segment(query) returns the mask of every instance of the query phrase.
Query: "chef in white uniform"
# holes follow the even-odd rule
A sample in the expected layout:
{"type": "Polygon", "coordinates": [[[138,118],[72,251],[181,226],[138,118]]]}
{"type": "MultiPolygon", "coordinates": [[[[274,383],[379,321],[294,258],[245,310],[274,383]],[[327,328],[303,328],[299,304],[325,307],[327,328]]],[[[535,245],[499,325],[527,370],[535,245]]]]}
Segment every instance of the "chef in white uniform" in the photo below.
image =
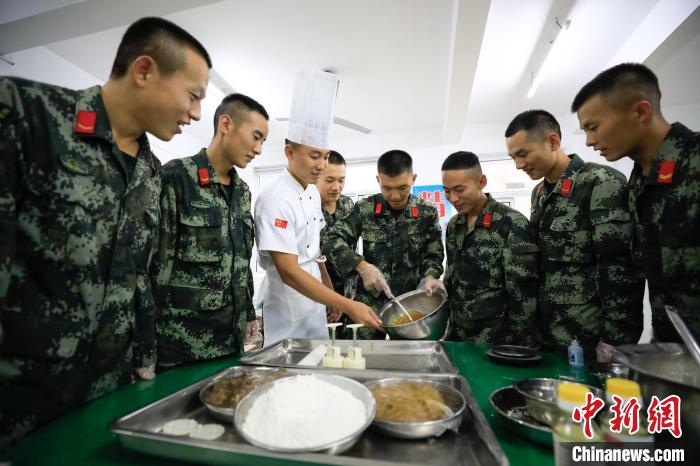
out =
{"type": "Polygon", "coordinates": [[[297,74],[289,123],[289,130],[284,149],[288,162],[287,169],[272,183],[261,192],[255,203],[255,232],[260,264],[266,272],[267,285],[262,295],[265,347],[287,338],[305,338],[328,339],[326,324],[326,306],[345,312],[356,322],[381,330],[381,322],[372,309],[364,304],[350,300],[334,292],[320,250],[320,232],[324,225],[320,196],[315,185],[326,166],[330,147],[329,132],[332,124],[337,84],[337,76],[318,70],[306,69],[297,74]]]}

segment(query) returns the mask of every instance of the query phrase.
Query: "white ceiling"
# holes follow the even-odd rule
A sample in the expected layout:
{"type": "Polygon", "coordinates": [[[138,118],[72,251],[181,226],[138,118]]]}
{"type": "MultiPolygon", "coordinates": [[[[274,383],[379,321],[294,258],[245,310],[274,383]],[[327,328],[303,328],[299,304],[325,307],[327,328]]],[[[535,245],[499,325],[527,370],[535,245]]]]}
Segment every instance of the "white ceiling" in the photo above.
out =
{"type": "MultiPolygon", "coordinates": [[[[529,108],[546,108],[565,120],[562,125],[572,131],[576,122],[567,109],[576,91],[599,71],[625,60],[646,61],[660,76],[665,105],[700,106],[700,0],[276,0],[243,1],[169,0],[80,1],[0,0],[0,52],[16,65],[0,64],[0,74],[17,74],[65,85],[68,79],[76,88],[106,80],[120,38],[129,22],[146,15],[161,15],[179,24],[199,38],[211,54],[216,72],[236,90],[254,97],[266,106],[272,117],[287,117],[294,73],[301,67],[332,67],[339,75],[341,84],[336,109],[336,115],[374,130],[369,137],[338,126],[333,135],[338,140],[366,141],[359,155],[372,153],[372,141],[381,141],[383,146],[403,147],[409,135],[424,134],[421,145],[454,144],[474,136],[476,127],[502,128],[516,113],[529,108]],[[533,99],[525,98],[534,72],[539,68],[549,48],[547,44],[559,31],[553,18],[572,20],[569,28],[560,38],[559,62],[546,74],[533,99]]],[[[210,86],[202,121],[179,138],[196,146],[206,145],[211,135],[211,114],[222,95],[210,86]]],[[[284,138],[285,123],[273,122],[272,129],[277,138],[284,138]]]]}

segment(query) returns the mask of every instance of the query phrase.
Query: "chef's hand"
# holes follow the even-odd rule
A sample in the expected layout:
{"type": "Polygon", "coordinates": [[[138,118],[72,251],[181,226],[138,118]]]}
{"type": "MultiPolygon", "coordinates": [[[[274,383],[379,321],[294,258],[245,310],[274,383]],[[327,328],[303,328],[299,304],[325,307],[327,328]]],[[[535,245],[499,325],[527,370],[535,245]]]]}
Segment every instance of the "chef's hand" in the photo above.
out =
{"type": "Polygon", "coordinates": [[[595,348],[597,362],[604,363],[612,362],[613,356],[613,352],[614,346],[608,344],[602,341],[601,340],[595,348]]]}
{"type": "Polygon", "coordinates": [[[156,377],[155,368],[157,363],[154,362],[147,366],[136,368],[136,372],[139,378],[143,380],[152,380],[156,377]]]}
{"type": "Polygon", "coordinates": [[[328,322],[338,322],[339,320],[342,315],[342,311],[339,310],[331,307],[328,307],[326,313],[328,322]]]}
{"type": "Polygon", "coordinates": [[[418,289],[424,289],[427,296],[431,296],[434,292],[443,292],[446,296],[447,292],[446,289],[442,281],[431,276],[427,276],[427,277],[423,279],[419,285],[418,289]]]}
{"type": "Polygon", "coordinates": [[[347,305],[344,311],[355,323],[359,323],[371,328],[384,332],[381,321],[374,311],[368,305],[356,301],[348,300],[347,305]]]}
{"type": "Polygon", "coordinates": [[[258,336],[259,324],[257,320],[253,320],[246,323],[245,330],[244,342],[247,343],[253,342],[257,340],[258,336]]]}
{"type": "Polygon", "coordinates": [[[375,296],[378,296],[380,292],[384,292],[385,296],[390,299],[394,297],[389,286],[381,271],[375,266],[364,261],[357,266],[358,272],[362,280],[364,288],[369,291],[375,293],[375,296]]]}

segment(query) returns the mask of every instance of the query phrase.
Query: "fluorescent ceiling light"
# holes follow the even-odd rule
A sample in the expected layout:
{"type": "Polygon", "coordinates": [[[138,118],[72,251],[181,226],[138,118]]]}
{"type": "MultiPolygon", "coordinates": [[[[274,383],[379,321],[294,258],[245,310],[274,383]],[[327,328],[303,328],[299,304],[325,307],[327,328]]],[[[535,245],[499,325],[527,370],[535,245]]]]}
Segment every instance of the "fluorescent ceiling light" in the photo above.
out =
{"type": "Polygon", "coordinates": [[[559,24],[558,17],[555,22],[559,28],[556,36],[552,42],[543,62],[538,71],[535,75],[527,95],[528,99],[532,98],[540,84],[544,76],[556,68],[555,66],[560,60],[560,58],[563,54],[565,49],[564,45],[566,41],[566,32],[569,28],[571,21],[567,20],[563,24],[559,24]]]}

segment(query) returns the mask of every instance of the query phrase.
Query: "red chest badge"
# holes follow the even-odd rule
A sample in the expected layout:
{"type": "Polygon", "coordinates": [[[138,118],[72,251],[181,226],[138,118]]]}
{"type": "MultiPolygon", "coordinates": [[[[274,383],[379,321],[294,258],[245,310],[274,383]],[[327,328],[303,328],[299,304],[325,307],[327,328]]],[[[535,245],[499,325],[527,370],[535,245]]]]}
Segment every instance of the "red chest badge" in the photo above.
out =
{"type": "Polygon", "coordinates": [[[80,110],[77,115],[75,127],[73,131],[77,133],[88,134],[93,134],[95,130],[96,116],[97,116],[95,111],[86,111],[80,110]]]}
{"type": "Polygon", "coordinates": [[[202,186],[208,186],[210,183],[209,169],[203,167],[198,169],[198,173],[199,183],[202,186]]]}
{"type": "Polygon", "coordinates": [[[277,218],[276,217],[274,224],[275,227],[279,228],[286,229],[288,222],[289,221],[277,218]]]}
{"type": "Polygon", "coordinates": [[[418,210],[417,206],[412,206],[411,209],[411,214],[413,218],[418,219],[419,217],[418,210]]]}
{"type": "Polygon", "coordinates": [[[375,215],[378,215],[382,213],[382,205],[381,203],[377,203],[375,206],[375,210],[374,211],[375,215]]]}
{"type": "Polygon", "coordinates": [[[489,229],[491,228],[492,224],[492,220],[493,218],[492,213],[488,212],[483,215],[483,221],[482,223],[484,228],[489,229]]]}
{"type": "Polygon", "coordinates": [[[571,179],[563,179],[561,183],[561,191],[560,189],[561,194],[567,197],[571,196],[572,185],[573,183],[571,179]]]}
{"type": "Polygon", "coordinates": [[[668,184],[672,183],[673,173],[674,173],[676,161],[663,161],[659,163],[659,170],[657,180],[658,183],[668,184]]]}

